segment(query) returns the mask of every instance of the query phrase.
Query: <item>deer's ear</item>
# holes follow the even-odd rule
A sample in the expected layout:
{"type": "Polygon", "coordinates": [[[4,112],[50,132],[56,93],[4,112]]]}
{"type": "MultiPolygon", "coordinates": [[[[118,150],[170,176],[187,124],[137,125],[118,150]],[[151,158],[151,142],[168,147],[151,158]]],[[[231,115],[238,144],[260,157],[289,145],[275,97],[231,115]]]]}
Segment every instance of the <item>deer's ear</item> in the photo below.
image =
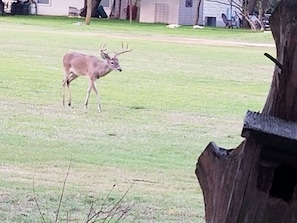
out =
{"type": "Polygon", "coordinates": [[[110,57],[107,53],[101,52],[101,57],[104,59],[110,59],[110,57]]]}

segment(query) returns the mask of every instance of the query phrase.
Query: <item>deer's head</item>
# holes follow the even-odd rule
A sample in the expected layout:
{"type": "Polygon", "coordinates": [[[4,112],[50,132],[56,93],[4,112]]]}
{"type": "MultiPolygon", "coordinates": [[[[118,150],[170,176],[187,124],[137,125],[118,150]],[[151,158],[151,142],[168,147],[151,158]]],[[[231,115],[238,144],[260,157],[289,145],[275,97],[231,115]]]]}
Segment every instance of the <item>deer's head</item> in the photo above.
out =
{"type": "Polygon", "coordinates": [[[119,63],[118,56],[119,55],[128,52],[132,51],[133,50],[128,48],[128,43],[126,47],[123,46],[123,42],[122,44],[122,51],[118,52],[120,53],[115,53],[115,55],[113,57],[109,56],[109,55],[106,51],[108,50],[105,48],[106,44],[100,47],[101,55],[102,58],[106,61],[108,65],[111,70],[116,70],[121,72],[122,70],[119,63]]]}

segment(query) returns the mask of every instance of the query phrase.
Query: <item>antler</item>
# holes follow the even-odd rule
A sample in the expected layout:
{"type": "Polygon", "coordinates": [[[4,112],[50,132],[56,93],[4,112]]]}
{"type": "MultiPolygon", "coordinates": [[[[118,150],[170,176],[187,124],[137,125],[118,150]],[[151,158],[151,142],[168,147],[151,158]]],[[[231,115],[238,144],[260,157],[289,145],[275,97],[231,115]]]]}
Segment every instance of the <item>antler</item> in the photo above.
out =
{"type": "Polygon", "coordinates": [[[132,49],[129,49],[128,46],[128,42],[125,48],[123,42],[122,43],[122,51],[121,51],[118,53],[116,53],[117,56],[124,53],[132,51],[132,49]]]}
{"type": "Polygon", "coordinates": [[[109,56],[107,52],[106,53],[107,49],[105,48],[106,44],[102,44],[100,45],[100,49],[101,57],[104,59],[109,58],[109,56]]]}

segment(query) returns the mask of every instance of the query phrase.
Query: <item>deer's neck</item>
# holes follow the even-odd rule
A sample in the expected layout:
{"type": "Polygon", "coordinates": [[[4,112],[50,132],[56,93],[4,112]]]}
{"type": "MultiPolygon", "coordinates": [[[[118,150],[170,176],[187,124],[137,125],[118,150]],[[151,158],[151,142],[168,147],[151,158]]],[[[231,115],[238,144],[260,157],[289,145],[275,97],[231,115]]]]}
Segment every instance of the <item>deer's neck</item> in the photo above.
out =
{"type": "Polygon", "coordinates": [[[99,72],[98,77],[97,75],[97,79],[101,77],[103,77],[108,74],[113,70],[108,67],[103,71],[105,72],[99,72]]]}
{"type": "Polygon", "coordinates": [[[104,67],[104,68],[98,72],[97,79],[105,76],[111,72],[113,70],[107,65],[105,66],[104,67]]]}

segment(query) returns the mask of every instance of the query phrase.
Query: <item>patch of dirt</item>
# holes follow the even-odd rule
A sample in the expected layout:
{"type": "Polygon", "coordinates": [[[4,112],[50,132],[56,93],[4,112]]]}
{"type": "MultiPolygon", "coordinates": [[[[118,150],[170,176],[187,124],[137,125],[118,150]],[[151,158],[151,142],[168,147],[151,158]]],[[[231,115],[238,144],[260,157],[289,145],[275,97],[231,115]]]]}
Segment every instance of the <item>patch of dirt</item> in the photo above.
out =
{"type": "MultiPolygon", "coordinates": [[[[241,42],[229,41],[221,40],[201,39],[192,38],[180,37],[155,37],[151,36],[153,37],[141,37],[141,39],[147,39],[147,40],[154,41],[166,42],[179,43],[189,44],[206,45],[226,46],[244,46],[263,47],[275,47],[275,44],[254,43],[241,42]]],[[[132,37],[128,39],[134,38],[135,39],[140,39],[136,36],[136,37],[132,37]]]]}
{"type": "MultiPolygon", "coordinates": [[[[224,40],[217,40],[209,39],[184,37],[162,36],[135,35],[123,34],[120,35],[112,33],[107,32],[101,33],[96,32],[92,33],[88,32],[83,33],[83,32],[64,31],[58,30],[31,30],[31,32],[36,32],[41,33],[39,32],[48,33],[54,33],[64,35],[70,35],[72,36],[74,34],[78,36],[88,36],[93,35],[91,36],[105,37],[110,38],[110,37],[119,39],[124,40],[132,40],[130,39],[139,40],[143,40],[159,42],[184,43],[182,44],[186,44],[205,45],[226,46],[240,46],[263,47],[270,47],[275,48],[275,44],[256,43],[240,42],[224,40]]],[[[27,32],[27,29],[23,28],[25,29],[18,29],[18,32],[27,32]]]]}

